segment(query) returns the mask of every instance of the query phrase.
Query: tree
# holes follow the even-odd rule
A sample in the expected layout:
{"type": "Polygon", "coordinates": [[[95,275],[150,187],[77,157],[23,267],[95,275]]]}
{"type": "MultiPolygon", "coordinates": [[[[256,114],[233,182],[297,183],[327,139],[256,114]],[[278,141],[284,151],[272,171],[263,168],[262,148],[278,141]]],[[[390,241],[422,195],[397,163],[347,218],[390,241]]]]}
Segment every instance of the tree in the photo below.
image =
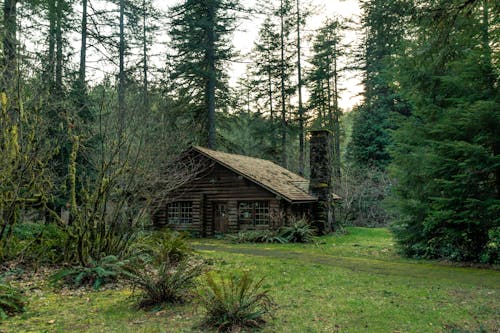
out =
{"type": "Polygon", "coordinates": [[[340,119],[341,111],[338,104],[339,94],[338,82],[341,72],[338,65],[339,59],[345,55],[341,41],[341,33],[344,27],[338,18],[333,20],[327,20],[323,26],[319,29],[314,39],[312,47],[313,55],[310,61],[312,67],[308,76],[308,79],[311,92],[310,102],[310,108],[316,111],[316,122],[321,126],[325,126],[333,131],[333,146],[334,158],[333,173],[335,180],[336,187],[339,187],[341,172],[340,147],[340,119]]]}
{"type": "Polygon", "coordinates": [[[365,90],[363,105],[356,110],[348,156],[351,162],[356,165],[362,167],[370,165],[383,170],[391,160],[387,148],[390,143],[391,115],[395,113],[409,114],[408,106],[397,93],[388,78],[388,74],[392,69],[393,64],[392,60],[400,47],[406,30],[405,23],[406,14],[410,7],[403,1],[366,0],[361,2],[363,13],[362,23],[365,35],[361,53],[361,68],[365,73],[364,83],[365,90]]]}
{"type": "Polygon", "coordinates": [[[201,141],[211,148],[216,148],[216,110],[224,107],[227,102],[225,95],[227,89],[226,74],[223,66],[234,56],[233,48],[230,39],[231,34],[235,27],[235,12],[241,9],[238,0],[213,0],[209,1],[191,0],[185,0],[181,4],[171,7],[172,27],[170,32],[174,63],[172,78],[179,85],[177,90],[183,101],[189,100],[188,111],[192,114],[195,121],[206,126],[206,134],[201,141]]]}
{"type": "Polygon", "coordinates": [[[499,42],[498,19],[498,4],[491,7],[489,1],[471,1],[455,0],[434,2],[420,1],[411,29],[415,32],[413,38],[408,41],[408,48],[413,51],[400,54],[396,75],[403,94],[414,105],[412,114],[400,122],[394,134],[393,162],[391,166],[392,175],[397,179],[391,200],[393,211],[397,217],[394,229],[399,246],[406,255],[419,257],[440,258],[462,261],[498,262],[500,226],[500,188],[499,183],[500,153],[500,96],[498,88],[499,64],[490,60],[498,57],[498,51],[491,47],[499,42]]]}

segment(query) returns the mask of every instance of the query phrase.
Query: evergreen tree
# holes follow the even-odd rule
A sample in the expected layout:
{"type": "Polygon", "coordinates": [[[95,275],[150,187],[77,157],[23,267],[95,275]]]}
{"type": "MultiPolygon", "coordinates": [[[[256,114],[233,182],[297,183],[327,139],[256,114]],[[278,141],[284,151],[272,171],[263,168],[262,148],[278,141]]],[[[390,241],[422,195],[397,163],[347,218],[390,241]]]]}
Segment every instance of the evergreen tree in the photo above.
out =
{"type": "MultiPolygon", "coordinates": [[[[222,109],[227,103],[227,84],[225,66],[234,54],[230,38],[234,28],[236,10],[240,10],[239,2],[235,0],[212,0],[208,1],[194,0],[186,0],[171,8],[172,26],[170,33],[174,64],[172,78],[176,82],[181,100],[188,103],[188,110],[192,115],[195,123],[206,126],[206,133],[200,141],[212,148],[216,148],[216,109],[222,109]]],[[[198,131],[200,135],[204,132],[201,127],[198,131]]]]}
{"type": "Polygon", "coordinates": [[[362,47],[361,68],[365,72],[364,83],[365,90],[363,105],[355,110],[356,114],[353,124],[352,135],[349,150],[349,158],[354,165],[362,167],[371,166],[384,169],[391,159],[387,149],[390,143],[391,115],[395,112],[407,114],[409,109],[392,86],[388,76],[391,71],[393,57],[401,45],[405,31],[405,21],[408,5],[402,1],[372,0],[365,0],[360,3],[363,11],[362,23],[365,36],[362,47]]]}
{"type": "Polygon", "coordinates": [[[393,161],[391,171],[396,180],[391,203],[397,218],[394,230],[400,247],[406,255],[458,260],[494,262],[499,260],[500,212],[500,115],[499,70],[498,63],[490,59],[498,59],[498,50],[491,46],[500,43],[498,4],[490,6],[490,1],[471,1],[455,0],[433,2],[419,1],[417,15],[412,27],[415,33],[408,46],[412,51],[402,54],[396,74],[403,93],[412,103],[414,110],[410,117],[401,122],[394,135],[393,161]]]}
{"type": "Polygon", "coordinates": [[[319,29],[314,39],[312,47],[313,55],[310,61],[312,66],[308,77],[310,92],[309,106],[311,110],[315,111],[315,117],[314,122],[321,127],[329,128],[333,132],[334,172],[335,184],[338,188],[340,180],[340,125],[339,120],[341,115],[341,111],[338,104],[339,94],[338,84],[341,73],[339,66],[339,59],[345,55],[344,47],[341,43],[341,34],[344,27],[338,18],[333,20],[327,20],[323,26],[319,29]]]}

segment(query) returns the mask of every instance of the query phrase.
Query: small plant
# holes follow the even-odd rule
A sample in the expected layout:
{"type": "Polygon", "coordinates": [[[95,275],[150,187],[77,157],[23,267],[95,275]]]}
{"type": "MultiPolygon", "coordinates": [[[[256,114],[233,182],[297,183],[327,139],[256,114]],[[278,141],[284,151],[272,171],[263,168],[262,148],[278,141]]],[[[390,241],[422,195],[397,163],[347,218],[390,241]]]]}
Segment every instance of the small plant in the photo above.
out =
{"type": "Polygon", "coordinates": [[[203,272],[203,264],[185,259],[174,265],[168,260],[157,265],[144,263],[137,263],[128,268],[125,276],[134,286],[142,291],[142,297],[139,303],[139,308],[149,308],[167,303],[181,303],[187,300],[191,294],[191,290],[195,285],[195,279],[203,272]]]}
{"type": "Polygon", "coordinates": [[[234,235],[229,235],[227,236],[232,242],[237,243],[287,243],[287,240],[280,235],[275,231],[261,230],[263,231],[242,231],[234,235]]]}
{"type": "Polygon", "coordinates": [[[123,274],[125,265],[127,264],[127,261],[120,261],[116,256],[107,256],[98,261],[91,261],[88,267],[79,266],[63,269],[52,275],[51,279],[52,283],[62,282],[62,284],[75,288],[91,286],[97,291],[102,285],[115,282],[119,276],[123,274]]]}
{"type": "Polygon", "coordinates": [[[4,281],[0,280],[0,319],[5,319],[9,316],[15,315],[17,313],[21,313],[25,311],[25,301],[23,296],[20,291],[4,281]]]}
{"type": "Polygon", "coordinates": [[[206,288],[200,292],[200,302],[206,312],[201,327],[214,328],[221,332],[235,332],[247,328],[261,328],[266,322],[266,315],[272,315],[274,304],[268,290],[263,290],[263,279],[255,280],[246,272],[240,277],[221,278],[216,280],[211,274],[207,275],[206,282],[206,288]]]}
{"type": "Polygon", "coordinates": [[[288,226],[283,227],[278,234],[289,243],[309,243],[313,241],[315,232],[314,228],[305,220],[301,219],[292,223],[288,226]]]}
{"type": "Polygon", "coordinates": [[[169,231],[162,232],[156,232],[151,236],[144,238],[137,243],[135,247],[139,252],[144,253],[150,257],[153,258],[157,265],[163,262],[168,262],[175,264],[191,256],[194,251],[187,241],[187,235],[182,233],[169,231]]]}

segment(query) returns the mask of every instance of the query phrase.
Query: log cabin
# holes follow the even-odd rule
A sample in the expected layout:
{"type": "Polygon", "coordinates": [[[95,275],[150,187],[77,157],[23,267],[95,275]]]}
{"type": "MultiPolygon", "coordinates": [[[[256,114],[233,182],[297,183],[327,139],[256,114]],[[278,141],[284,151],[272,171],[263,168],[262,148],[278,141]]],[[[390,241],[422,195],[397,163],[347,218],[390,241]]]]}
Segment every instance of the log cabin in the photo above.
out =
{"type": "Polygon", "coordinates": [[[168,225],[171,229],[188,232],[205,237],[221,233],[231,233],[247,230],[260,230],[275,229],[290,222],[291,220],[305,217],[313,223],[320,233],[331,232],[334,224],[333,202],[340,198],[331,191],[331,133],[326,130],[311,131],[310,150],[310,163],[311,177],[310,181],[268,160],[217,151],[194,145],[180,157],[179,162],[188,159],[199,166],[194,177],[168,194],[166,200],[157,206],[153,216],[153,221],[156,226],[168,225]]]}

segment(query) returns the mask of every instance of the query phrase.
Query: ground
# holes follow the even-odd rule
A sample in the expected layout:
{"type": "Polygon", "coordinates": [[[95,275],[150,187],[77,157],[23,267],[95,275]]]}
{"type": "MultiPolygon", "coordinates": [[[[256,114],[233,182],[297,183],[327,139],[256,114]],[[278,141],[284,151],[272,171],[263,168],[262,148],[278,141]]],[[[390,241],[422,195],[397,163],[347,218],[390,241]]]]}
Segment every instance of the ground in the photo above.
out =
{"type": "MultiPolygon", "coordinates": [[[[192,242],[201,255],[213,263],[213,269],[227,275],[245,269],[265,278],[266,284],[278,305],[274,319],[264,328],[264,332],[474,332],[482,328],[487,332],[500,332],[500,271],[491,269],[458,267],[452,264],[404,259],[397,255],[390,232],[386,229],[350,228],[348,234],[322,237],[314,244],[265,244],[236,244],[215,240],[199,240],[192,242]]],[[[199,332],[195,324],[200,321],[201,310],[190,304],[170,306],[160,311],[147,312],[136,310],[132,291],[127,288],[97,292],[63,293],[53,290],[44,280],[31,280],[28,312],[0,324],[0,332],[199,332]]]]}

